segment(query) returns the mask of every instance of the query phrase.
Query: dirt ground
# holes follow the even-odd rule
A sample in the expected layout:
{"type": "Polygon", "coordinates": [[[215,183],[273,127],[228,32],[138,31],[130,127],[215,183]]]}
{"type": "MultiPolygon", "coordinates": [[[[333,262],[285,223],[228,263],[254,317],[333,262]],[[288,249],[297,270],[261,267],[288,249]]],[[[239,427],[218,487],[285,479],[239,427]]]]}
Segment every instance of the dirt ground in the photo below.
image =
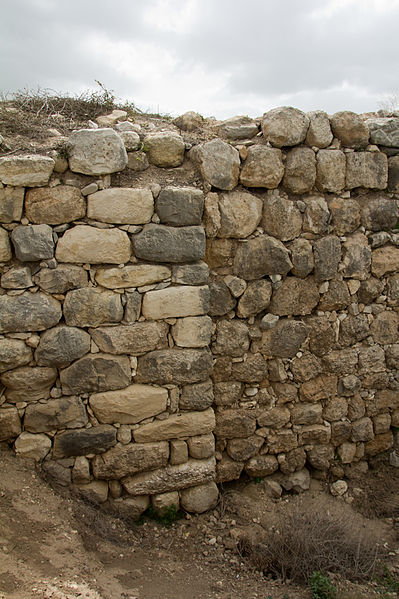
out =
{"type": "MultiPolygon", "coordinates": [[[[187,515],[168,527],[147,518],[140,524],[120,520],[70,495],[67,489],[53,489],[42,478],[31,461],[16,458],[7,445],[0,447],[1,478],[0,487],[0,599],[185,599],[191,596],[200,599],[310,599],[311,595],[307,588],[268,579],[237,551],[236,541],[244,535],[254,537],[268,525],[274,509],[286,509],[290,502],[312,500],[316,495],[325,497],[325,501],[338,501],[325,494],[320,483],[313,483],[311,490],[300,497],[286,496],[277,501],[269,499],[259,484],[241,482],[225,489],[218,507],[210,513],[196,516],[187,515]]],[[[393,518],[377,522],[395,555],[397,538],[393,531],[393,518]]],[[[345,590],[354,589],[354,594],[339,595],[354,598],[379,596],[374,586],[362,587],[346,583],[345,590]]]]}

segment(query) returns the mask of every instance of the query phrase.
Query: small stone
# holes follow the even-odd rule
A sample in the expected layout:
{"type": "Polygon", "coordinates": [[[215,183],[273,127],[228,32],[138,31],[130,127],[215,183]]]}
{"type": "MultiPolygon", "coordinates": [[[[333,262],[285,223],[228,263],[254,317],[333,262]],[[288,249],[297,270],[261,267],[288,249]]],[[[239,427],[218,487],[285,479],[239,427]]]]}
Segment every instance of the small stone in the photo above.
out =
{"type": "Polygon", "coordinates": [[[333,496],[342,496],[347,492],[348,488],[348,484],[343,480],[338,480],[336,481],[330,485],[330,491],[333,496]]]}

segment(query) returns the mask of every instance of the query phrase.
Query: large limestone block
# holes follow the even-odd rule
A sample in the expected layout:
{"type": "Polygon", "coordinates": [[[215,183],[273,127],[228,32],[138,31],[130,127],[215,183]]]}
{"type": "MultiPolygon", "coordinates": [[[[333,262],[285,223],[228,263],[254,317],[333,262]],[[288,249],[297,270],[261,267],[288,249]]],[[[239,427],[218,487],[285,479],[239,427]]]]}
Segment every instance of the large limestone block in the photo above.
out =
{"type": "Polygon", "coordinates": [[[120,295],[111,291],[88,287],[69,291],[64,302],[64,313],[65,321],[68,326],[89,327],[95,327],[105,323],[115,323],[120,322],[123,316],[123,310],[120,295]]]}
{"type": "Polygon", "coordinates": [[[62,317],[61,303],[47,295],[40,292],[33,294],[28,292],[18,296],[0,296],[0,333],[34,331],[41,331],[55,326],[62,317]]]}
{"type": "Polygon", "coordinates": [[[300,212],[296,205],[292,200],[282,197],[274,192],[265,198],[263,210],[262,226],[265,232],[272,236],[277,238],[282,241],[289,241],[299,236],[302,228],[302,217],[300,212]]]}
{"type": "Polygon", "coordinates": [[[222,195],[219,202],[219,206],[221,225],[218,233],[218,237],[223,237],[244,238],[251,234],[256,228],[261,220],[263,204],[262,200],[248,193],[236,191],[231,193],[222,195]]]}
{"type": "Polygon", "coordinates": [[[37,403],[28,405],[25,412],[24,425],[25,430],[36,433],[48,432],[54,430],[70,428],[72,429],[84,427],[88,423],[88,418],[85,407],[81,399],[77,397],[61,397],[63,398],[50,400],[45,403],[37,403]]]}
{"type": "Polygon", "coordinates": [[[149,162],[155,166],[167,168],[180,166],[183,163],[184,159],[185,144],[183,139],[178,133],[169,131],[161,131],[159,132],[151,133],[144,138],[144,146],[147,150],[149,162]]]}
{"type": "Polygon", "coordinates": [[[126,224],[144,224],[150,222],[154,211],[154,202],[152,193],[149,189],[133,188],[111,188],[102,190],[89,195],[87,199],[87,214],[88,218],[107,223],[126,224]]]}
{"type": "Polygon", "coordinates": [[[98,269],[95,276],[96,282],[102,286],[111,289],[116,289],[137,287],[149,285],[163,281],[171,277],[171,270],[166,266],[147,264],[130,264],[121,268],[98,269]]]}
{"type": "Polygon", "coordinates": [[[317,305],[319,301],[319,294],[317,285],[312,278],[303,279],[294,277],[286,277],[279,288],[274,290],[272,298],[269,307],[269,311],[273,314],[281,316],[296,315],[303,315],[310,314],[317,305]]]}
{"type": "Polygon", "coordinates": [[[253,146],[248,148],[247,155],[240,174],[240,182],[247,187],[258,187],[270,189],[274,189],[278,187],[284,175],[284,167],[281,150],[264,146],[253,146]]]}
{"type": "Polygon", "coordinates": [[[57,243],[56,256],[57,261],[71,263],[86,263],[99,264],[104,263],[119,264],[128,262],[131,255],[131,245],[127,233],[116,228],[104,230],[84,225],[69,229],[57,243]]]}
{"type": "Polygon", "coordinates": [[[194,316],[202,315],[208,313],[209,303],[209,290],[208,286],[181,286],[177,287],[171,287],[160,290],[149,291],[144,295],[142,305],[142,313],[145,318],[155,320],[164,318],[194,316]]]}
{"type": "Polygon", "coordinates": [[[202,259],[205,253],[205,233],[203,228],[199,226],[192,226],[181,228],[170,227],[162,225],[150,224],[145,226],[141,232],[134,236],[132,240],[136,257],[153,262],[168,262],[175,263],[194,262],[202,259]]]}
{"type": "Polygon", "coordinates": [[[72,171],[89,175],[100,175],[112,173],[122,170],[126,167],[128,160],[126,150],[123,142],[119,135],[112,129],[82,129],[72,133],[67,142],[66,147],[68,154],[69,166],[72,171]]]}
{"type": "Polygon", "coordinates": [[[217,506],[219,495],[219,491],[215,482],[209,482],[204,484],[182,490],[180,494],[180,501],[183,509],[191,513],[203,513],[217,506]]]}
{"type": "Polygon", "coordinates": [[[266,235],[262,235],[239,245],[234,261],[233,273],[246,280],[252,280],[260,278],[265,275],[282,274],[286,275],[292,266],[288,251],[280,241],[266,235]]]}
{"type": "Polygon", "coordinates": [[[214,433],[217,438],[222,439],[245,438],[253,434],[256,428],[256,419],[255,414],[244,410],[236,410],[224,410],[216,413],[216,427],[214,433]]]}
{"type": "Polygon", "coordinates": [[[264,138],[274,146],[280,148],[286,146],[293,146],[302,143],[306,137],[310,122],[308,117],[301,111],[292,107],[279,107],[271,110],[264,114],[262,124],[262,130],[264,138]]]}
{"type": "Polygon", "coordinates": [[[90,351],[90,335],[86,332],[77,328],[62,325],[48,330],[41,335],[39,344],[35,353],[35,358],[38,365],[43,366],[53,366],[58,368],[67,366],[73,361],[81,357],[90,351]]]}
{"type": "Polygon", "coordinates": [[[0,407],[0,441],[6,441],[16,437],[21,433],[21,423],[18,411],[15,407],[10,407],[0,407]]]}
{"type": "Polygon", "coordinates": [[[179,318],[171,330],[174,341],[177,346],[182,347],[195,348],[206,347],[210,342],[212,327],[212,319],[208,316],[198,316],[196,317],[191,317],[179,318]]]}
{"type": "Polygon", "coordinates": [[[334,114],[331,119],[331,124],[334,135],[336,137],[341,141],[343,146],[356,149],[363,148],[368,144],[369,138],[369,130],[367,125],[363,119],[358,115],[350,111],[342,111],[334,114]]]}
{"type": "Polygon", "coordinates": [[[212,357],[209,351],[202,349],[173,349],[169,350],[157,350],[149,353],[139,358],[136,380],[138,382],[145,382],[157,384],[165,384],[169,383],[178,384],[189,384],[203,381],[209,378],[212,367],[212,357]]]}
{"type": "Polygon", "coordinates": [[[0,189],[0,223],[10,223],[13,221],[19,221],[22,216],[25,189],[22,187],[16,187],[8,186],[0,189]]]}
{"type": "Polygon", "coordinates": [[[341,244],[339,238],[330,234],[329,236],[324,237],[317,240],[314,245],[314,253],[315,277],[317,281],[324,281],[332,278],[336,275],[341,257],[341,244]]]}
{"type": "Polygon", "coordinates": [[[158,443],[133,443],[125,446],[121,445],[113,447],[100,455],[95,456],[93,463],[93,473],[95,478],[109,480],[117,479],[145,471],[150,471],[167,466],[169,455],[169,445],[166,441],[158,443]]]}
{"type": "Polygon", "coordinates": [[[57,459],[65,457],[78,456],[93,454],[99,454],[105,452],[116,444],[116,435],[117,429],[109,425],[101,425],[86,429],[70,430],[56,434],[54,438],[53,457],[57,459]]]}
{"type": "Polygon", "coordinates": [[[386,189],[388,180],[388,160],[386,155],[381,152],[352,152],[346,155],[347,164],[346,177],[346,189],[352,189],[358,187],[377,189],[386,189]]]}
{"type": "Polygon", "coordinates": [[[32,358],[32,350],[22,340],[2,338],[4,339],[0,339],[0,373],[4,372],[11,369],[28,364],[32,358]]]}
{"type": "Polygon", "coordinates": [[[263,279],[250,282],[240,299],[237,308],[237,316],[241,318],[248,318],[249,316],[253,316],[266,309],[269,305],[272,294],[272,286],[270,281],[263,279]]]}
{"type": "Polygon", "coordinates": [[[56,225],[73,221],[84,217],[86,213],[86,205],[84,197],[81,195],[80,190],[75,187],[67,185],[60,185],[55,187],[46,187],[28,190],[25,197],[25,210],[27,218],[32,222],[36,224],[41,224],[56,225]]]}
{"type": "Polygon", "coordinates": [[[319,191],[337,193],[341,191],[345,188],[346,162],[345,153],[339,150],[320,150],[317,154],[317,168],[316,185],[319,191]]]}
{"type": "Polygon", "coordinates": [[[388,245],[372,251],[372,272],[376,277],[381,278],[387,274],[397,272],[399,269],[399,248],[392,246],[388,245]]]}
{"type": "Polygon", "coordinates": [[[215,458],[210,458],[206,460],[189,460],[185,464],[172,465],[149,472],[139,473],[133,476],[124,478],[122,483],[126,491],[132,495],[143,495],[161,493],[173,490],[182,489],[205,483],[209,481],[213,481],[215,477],[215,458]]]}
{"type": "Polygon", "coordinates": [[[12,252],[8,234],[8,232],[2,228],[0,228],[0,262],[6,262],[12,259],[12,252]]]}
{"type": "Polygon", "coordinates": [[[71,395],[89,392],[99,392],[111,390],[121,389],[128,386],[131,381],[131,372],[129,358],[126,356],[115,356],[99,353],[84,357],[75,362],[67,368],[61,371],[60,376],[63,393],[66,395],[71,395]]]}
{"type": "Polygon", "coordinates": [[[202,191],[196,188],[184,187],[185,188],[171,187],[165,187],[160,193],[157,199],[156,206],[156,210],[162,224],[174,226],[182,226],[197,225],[201,224],[202,217],[204,206],[204,196],[202,191]]]}
{"type": "Polygon", "coordinates": [[[370,118],[366,120],[366,125],[368,126],[370,133],[370,143],[388,147],[399,148],[399,118],[395,117],[391,118],[370,118]]]}
{"type": "Polygon", "coordinates": [[[274,328],[263,332],[262,339],[259,343],[259,351],[264,355],[270,357],[290,358],[294,357],[307,337],[310,329],[302,322],[294,320],[280,320],[274,328]]]}
{"type": "Polygon", "coordinates": [[[202,176],[206,182],[215,187],[222,190],[232,190],[238,184],[240,165],[240,160],[238,151],[230,145],[219,139],[215,139],[194,147],[190,153],[190,157],[198,164],[202,176]]]}
{"type": "Polygon", "coordinates": [[[50,390],[54,383],[57,377],[57,370],[53,368],[43,367],[31,367],[25,366],[3,373],[0,379],[3,384],[6,388],[6,397],[9,402],[30,402],[50,398],[50,390]]]}
{"type": "Polygon", "coordinates": [[[54,258],[54,248],[53,233],[51,227],[45,224],[38,225],[18,226],[12,231],[11,237],[14,247],[17,259],[21,261],[36,261],[54,258]]]}
{"type": "Polygon", "coordinates": [[[166,389],[148,385],[134,384],[120,390],[92,394],[90,398],[90,405],[97,419],[103,423],[135,424],[147,418],[153,417],[166,410],[168,397],[168,393],[166,389]]]}
{"type": "Polygon", "coordinates": [[[35,187],[47,184],[54,167],[55,163],[53,159],[45,156],[31,155],[23,156],[8,156],[0,158],[0,181],[4,184],[19,187],[35,187]]]}
{"type": "Polygon", "coordinates": [[[167,323],[157,322],[140,322],[130,325],[124,325],[112,327],[100,327],[89,331],[94,341],[101,351],[112,354],[128,354],[137,356],[156,349],[162,349],[168,347],[167,337],[168,327],[167,323]]]}
{"type": "Polygon", "coordinates": [[[55,269],[45,268],[41,269],[32,277],[35,284],[48,293],[59,294],[63,294],[69,290],[88,286],[88,272],[81,267],[73,265],[60,264],[55,269]]]}
{"type": "Polygon", "coordinates": [[[291,150],[287,153],[285,165],[285,171],[282,184],[291,192],[295,194],[302,194],[310,191],[314,186],[316,178],[316,160],[314,151],[310,148],[304,147],[298,147],[291,150]]]}
{"type": "Polygon", "coordinates": [[[15,452],[18,457],[29,458],[39,461],[43,460],[49,452],[52,445],[51,440],[46,434],[34,434],[27,432],[22,432],[15,442],[15,452]]]}
{"type": "Polygon", "coordinates": [[[258,127],[252,118],[243,115],[241,116],[235,116],[221,122],[217,127],[220,136],[232,140],[239,140],[253,138],[258,132],[258,127]]]}
{"type": "Polygon", "coordinates": [[[313,111],[306,114],[310,122],[306,137],[306,144],[312,147],[315,146],[319,148],[325,148],[331,144],[333,137],[328,116],[324,111],[313,111]]]}
{"type": "Polygon", "coordinates": [[[137,443],[143,443],[173,439],[184,439],[188,437],[207,434],[212,432],[215,427],[215,416],[212,407],[206,410],[198,412],[187,412],[170,415],[166,420],[155,420],[152,422],[141,426],[133,431],[133,437],[137,443]]]}

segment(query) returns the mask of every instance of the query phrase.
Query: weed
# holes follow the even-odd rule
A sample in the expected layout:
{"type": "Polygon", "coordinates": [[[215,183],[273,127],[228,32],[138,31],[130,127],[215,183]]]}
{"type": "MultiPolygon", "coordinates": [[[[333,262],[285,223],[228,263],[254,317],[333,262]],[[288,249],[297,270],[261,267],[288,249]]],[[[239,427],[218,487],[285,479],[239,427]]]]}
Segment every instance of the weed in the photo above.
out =
{"type": "Polygon", "coordinates": [[[328,576],[319,571],[314,571],[311,575],[309,581],[309,585],[314,599],[335,599],[336,595],[336,588],[332,583],[328,576]]]}
{"type": "Polygon", "coordinates": [[[162,512],[158,512],[151,506],[147,509],[144,515],[164,525],[169,527],[179,519],[183,517],[183,513],[174,505],[163,507],[162,512]]]}
{"type": "Polygon", "coordinates": [[[396,593],[399,597],[399,577],[392,574],[385,565],[383,568],[383,576],[376,579],[377,583],[387,592],[392,593],[396,593]]]}

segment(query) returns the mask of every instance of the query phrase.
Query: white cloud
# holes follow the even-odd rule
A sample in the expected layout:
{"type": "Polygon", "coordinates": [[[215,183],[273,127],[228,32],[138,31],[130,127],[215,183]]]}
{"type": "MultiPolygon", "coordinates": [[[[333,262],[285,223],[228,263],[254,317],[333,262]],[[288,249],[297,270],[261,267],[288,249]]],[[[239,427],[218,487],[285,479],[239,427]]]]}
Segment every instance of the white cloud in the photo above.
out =
{"type": "Polygon", "coordinates": [[[176,33],[186,33],[194,23],[197,14],[198,4],[198,0],[184,0],[184,3],[180,0],[155,0],[154,4],[144,7],[143,19],[149,26],[158,28],[159,30],[176,33]]]}

